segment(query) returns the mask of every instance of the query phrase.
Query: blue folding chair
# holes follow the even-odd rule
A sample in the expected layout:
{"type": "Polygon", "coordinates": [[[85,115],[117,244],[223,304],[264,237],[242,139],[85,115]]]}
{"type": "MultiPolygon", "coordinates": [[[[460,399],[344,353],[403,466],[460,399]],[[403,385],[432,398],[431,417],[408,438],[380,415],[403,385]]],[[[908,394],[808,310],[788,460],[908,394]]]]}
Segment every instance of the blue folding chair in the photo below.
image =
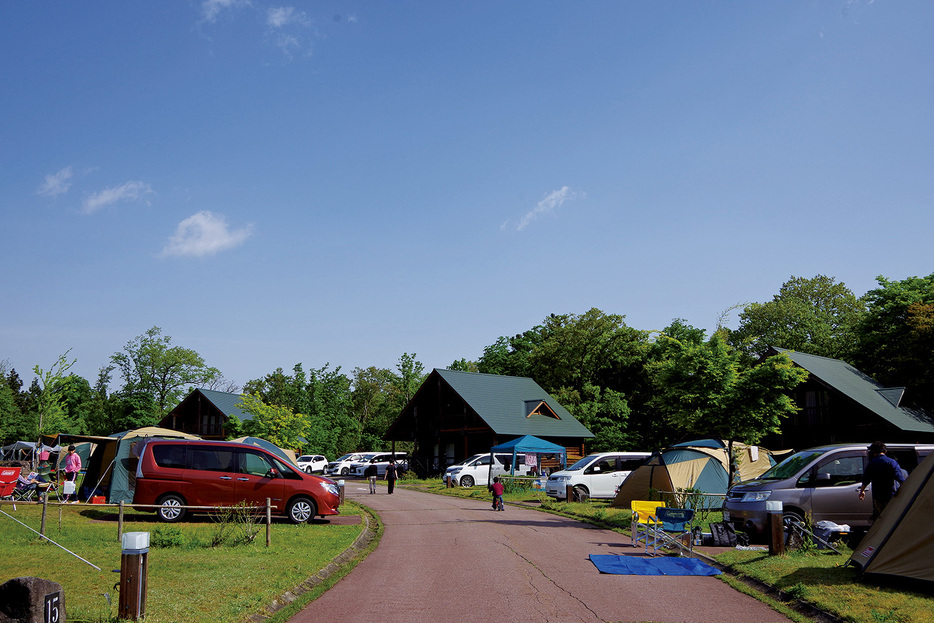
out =
{"type": "Polygon", "coordinates": [[[656,556],[660,547],[670,547],[677,548],[680,556],[686,551],[693,557],[692,521],[694,516],[694,509],[658,507],[655,514],[656,522],[650,526],[653,552],[656,556]],[[686,535],[687,546],[683,543],[686,535]]]}

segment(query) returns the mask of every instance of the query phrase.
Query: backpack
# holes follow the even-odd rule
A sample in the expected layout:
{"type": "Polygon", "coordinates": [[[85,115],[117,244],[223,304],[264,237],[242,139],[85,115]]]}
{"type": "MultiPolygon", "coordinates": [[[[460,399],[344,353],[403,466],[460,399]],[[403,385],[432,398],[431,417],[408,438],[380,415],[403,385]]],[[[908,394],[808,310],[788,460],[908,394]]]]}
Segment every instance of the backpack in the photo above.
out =
{"type": "Polygon", "coordinates": [[[721,523],[711,523],[710,526],[712,537],[712,545],[715,547],[735,547],[737,544],[737,538],[734,527],[729,523],[723,522],[721,523]]]}

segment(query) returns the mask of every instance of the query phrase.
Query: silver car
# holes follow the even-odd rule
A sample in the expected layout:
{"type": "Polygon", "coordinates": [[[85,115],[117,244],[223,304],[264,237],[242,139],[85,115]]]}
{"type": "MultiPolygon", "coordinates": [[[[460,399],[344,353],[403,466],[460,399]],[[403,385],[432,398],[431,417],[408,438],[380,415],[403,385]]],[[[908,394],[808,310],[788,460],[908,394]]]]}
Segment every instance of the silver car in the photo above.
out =
{"type": "MultiPolygon", "coordinates": [[[[766,502],[781,501],[785,520],[810,521],[811,525],[824,520],[847,525],[856,530],[864,530],[870,525],[872,516],[872,502],[870,494],[860,501],[858,494],[868,457],[868,444],[839,444],[823,446],[797,452],[755,479],[733,485],[729,490],[723,508],[724,521],[732,523],[735,529],[744,531],[754,538],[765,535],[767,523],[766,502]]],[[[898,444],[887,444],[887,455],[896,460],[903,469],[909,472],[925,457],[934,450],[934,445],[898,444]]]]}

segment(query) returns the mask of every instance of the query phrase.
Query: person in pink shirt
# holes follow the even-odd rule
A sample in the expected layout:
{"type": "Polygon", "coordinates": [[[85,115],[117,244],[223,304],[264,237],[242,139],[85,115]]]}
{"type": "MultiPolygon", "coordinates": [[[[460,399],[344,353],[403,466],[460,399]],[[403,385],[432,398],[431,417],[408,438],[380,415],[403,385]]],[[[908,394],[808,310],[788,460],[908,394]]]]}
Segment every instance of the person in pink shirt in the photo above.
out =
{"type": "MultiPolygon", "coordinates": [[[[68,448],[68,453],[65,458],[65,475],[66,481],[75,482],[76,487],[76,483],[77,477],[81,469],[81,458],[77,453],[74,445],[70,445],[68,448]]],[[[65,496],[65,502],[71,502],[71,495],[69,494],[65,496]]]]}
{"type": "Polygon", "coordinates": [[[492,509],[496,511],[503,511],[504,507],[503,500],[504,486],[500,481],[499,477],[494,477],[493,482],[489,487],[489,489],[493,495],[492,509]]]}

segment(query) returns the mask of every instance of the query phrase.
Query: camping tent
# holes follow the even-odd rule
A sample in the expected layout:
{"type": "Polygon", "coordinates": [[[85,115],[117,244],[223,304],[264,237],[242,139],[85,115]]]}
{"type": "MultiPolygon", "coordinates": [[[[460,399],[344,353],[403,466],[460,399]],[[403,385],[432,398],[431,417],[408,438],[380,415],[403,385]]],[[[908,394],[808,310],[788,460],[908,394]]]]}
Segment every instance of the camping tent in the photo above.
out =
{"type": "Polygon", "coordinates": [[[108,503],[131,502],[135,485],[135,473],[139,455],[138,450],[134,453],[136,442],[146,438],[168,438],[199,439],[200,437],[177,431],[155,427],[144,427],[139,429],[117,433],[107,437],[60,435],[59,440],[62,445],[81,442],[90,442],[96,445],[85,465],[85,473],[80,492],[80,499],[88,500],[95,495],[104,495],[108,503]]]}
{"type": "Polygon", "coordinates": [[[525,435],[491,448],[491,461],[490,463],[492,471],[492,455],[495,453],[512,453],[512,473],[514,473],[517,453],[553,454],[560,455],[561,459],[562,469],[566,466],[566,448],[539,438],[529,435],[525,435]]]}
{"type": "Polygon", "coordinates": [[[291,450],[285,450],[262,438],[246,436],[232,440],[234,442],[242,443],[259,447],[272,453],[298,468],[296,454],[291,450]]]}
{"type": "Polygon", "coordinates": [[[934,566],[930,563],[934,556],[934,533],[930,528],[931,518],[934,514],[934,454],[930,454],[914,469],[855,550],[848,561],[866,572],[934,581],[934,566]]]}
{"type": "MultiPolygon", "coordinates": [[[[633,500],[659,499],[659,492],[678,492],[689,489],[712,495],[699,498],[692,503],[707,508],[720,507],[729,486],[729,458],[728,445],[720,440],[708,439],[677,444],[657,453],[644,464],[629,475],[620,487],[611,506],[618,508],[629,508],[633,500]]],[[[769,452],[762,448],[733,442],[734,482],[751,479],[763,473],[775,463],[769,452]]]]}

